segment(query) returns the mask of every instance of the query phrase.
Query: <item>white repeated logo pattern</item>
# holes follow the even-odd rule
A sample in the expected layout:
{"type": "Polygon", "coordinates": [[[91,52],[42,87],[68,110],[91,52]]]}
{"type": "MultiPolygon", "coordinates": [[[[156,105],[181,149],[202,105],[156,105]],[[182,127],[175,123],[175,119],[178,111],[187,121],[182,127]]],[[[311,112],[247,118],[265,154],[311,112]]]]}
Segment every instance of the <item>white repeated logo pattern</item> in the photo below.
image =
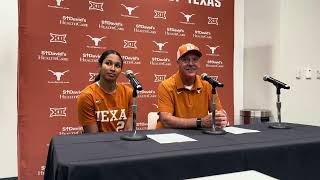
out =
{"type": "Polygon", "coordinates": [[[208,17],[208,24],[219,25],[218,20],[218,18],[210,17],[208,17]]]}
{"type": "Polygon", "coordinates": [[[221,46],[213,46],[205,45],[211,50],[211,54],[207,54],[207,55],[216,56],[220,56],[216,54],[215,53],[215,52],[217,49],[218,48],[221,46]]]}
{"type": "Polygon", "coordinates": [[[56,0],[56,4],[57,6],[61,6],[61,2],[65,0],[56,0]]]}
{"type": "Polygon", "coordinates": [[[135,16],[132,15],[134,10],[140,6],[138,6],[132,7],[124,5],[125,4],[121,4],[121,6],[122,6],[127,10],[128,14],[129,15],[125,15],[121,14],[121,16],[134,18],[138,18],[139,17],[135,16]]]}
{"type": "Polygon", "coordinates": [[[122,40],[124,41],[124,45],[123,48],[128,48],[137,49],[136,43],[138,42],[136,41],[122,40]]]}
{"type": "Polygon", "coordinates": [[[190,23],[190,21],[191,17],[195,15],[196,14],[186,14],[183,12],[179,12],[185,17],[186,21],[187,22],[182,22],[180,23],[189,24],[196,24],[194,23],[190,23]]]}
{"type": "Polygon", "coordinates": [[[93,37],[90,35],[85,35],[88,36],[90,39],[91,37],[91,39],[94,43],[95,46],[98,46],[100,41],[103,41],[101,40],[107,37],[104,36],[99,38],[97,37],[93,37]]]}
{"type": "Polygon", "coordinates": [[[157,18],[166,19],[166,11],[164,11],[154,10],[155,16],[154,14],[154,18],[157,18]]]}
{"type": "Polygon", "coordinates": [[[161,82],[166,79],[166,75],[167,74],[163,75],[154,74],[155,78],[154,82],[161,82]]]}
{"type": "Polygon", "coordinates": [[[103,7],[104,3],[99,3],[91,1],[89,1],[89,6],[90,4],[89,9],[90,10],[104,11],[103,7]]]}
{"type": "Polygon", "coordinates": [[[157,51],[152,51],[154,52],[167,53],[169,53],[167,51],[163,51],[163,47],[169,42],[164,42],[164,43],[153,41],[158,47],[159,50],[157,51]]]}
{"type": "Polygon", "coordinates": [[[65,117],[67,116],[66,112],[67,108],[65,107],[61,108],[50,108],[50,113],[49,117],[51,118],[52,117],[65,117]]]}
{"type": "Polygon", "coordinates": [[[49,1],[53,3],[53,1],[55,1],[54,5],[49,5],[47,6],[51,8],[62,9],[70,9],[67,7],[63,7],[64,2],[63,4],[62,2],[66,1],[64,0],[51,0],[49,1]]]}
{"type": "Polygon", "coordinates": [[[60,81],[62,76],[65,75],[66,72],[69,72],[69,70],[67,70],[63,72],[55,72],[49,69],[48,71],[51,72],[55,77],[56,75],[56,80],[59,81],[60,81]]]}
{"type": "Polygon", "coordinates": [[[100,73],[93,73],[89,72],[89,77],[90,75],[89,82],[93,82],[95,79],[95,77],[100,73]]]}
{"type": "Polygon", "coordinates": [[[58,34],[50,33],[51,39],[50,38],[50,43],[62,43],[67,44],[66,38],[67,34],[58,34]]]}

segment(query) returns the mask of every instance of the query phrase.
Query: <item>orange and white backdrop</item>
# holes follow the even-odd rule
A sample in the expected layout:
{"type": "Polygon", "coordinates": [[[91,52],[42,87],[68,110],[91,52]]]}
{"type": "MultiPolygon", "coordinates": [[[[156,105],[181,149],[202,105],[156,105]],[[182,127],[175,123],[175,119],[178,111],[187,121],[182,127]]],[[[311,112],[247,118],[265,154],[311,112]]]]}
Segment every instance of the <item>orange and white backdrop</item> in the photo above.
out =
{"type": "MultiPolygon", "coordinates": [[[[190,42],[198,46],[203,54],[200,73],[204,72],[216,78],[225,84],[224,88],[218,91],[224,107],[227,111],[232,124],[234,115],[233,80],[234,22],[234,0],[120,0],[116,1],[104,0],[19,0],[19,58],[18,81],[18,131],[19,179],[26,180],[39,180],[43,178],[49,142],[52,136],[57,135],[80,134],[82,129],[77,120],[76,105],[76,100],[80,92],[84,87],[93,82],[94,77],[98,72],[98,57],[105,49],[114,49],[120,52],[124,60],[124,71],[130,69],[134,71],[144,89],[138,95],[137,102],[138,106],[137,123],[138,129],[148,129],[148,120],[157,110],[157,88],[159,83],[177,71],[176,60],[177,49],[181,44],[190,42]]],[[[128,79],[123,75],[118,78],[120,82],[129,83],[128,79]]]]}

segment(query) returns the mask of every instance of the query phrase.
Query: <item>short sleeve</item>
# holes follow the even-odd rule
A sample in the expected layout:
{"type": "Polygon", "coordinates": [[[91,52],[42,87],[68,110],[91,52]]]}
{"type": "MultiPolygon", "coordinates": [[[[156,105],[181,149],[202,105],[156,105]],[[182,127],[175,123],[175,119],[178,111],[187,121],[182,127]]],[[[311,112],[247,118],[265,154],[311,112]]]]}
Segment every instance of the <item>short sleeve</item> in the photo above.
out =
{"type": "Polygon", "coordinates": [[[81,125],[91,125],[96,123],[95,111],[94,102],[92,95],[85,93],[81,92],[79,96],[77,102],[78,118],[81,125]]]}
{"type": "Polygon", "coordinates": [[[173,113],[174,111],[174,103],[173,99],[172,94],[163,84],[162,82],[158,87],[158,111],[161,112],[166,112],[173,113]]]}

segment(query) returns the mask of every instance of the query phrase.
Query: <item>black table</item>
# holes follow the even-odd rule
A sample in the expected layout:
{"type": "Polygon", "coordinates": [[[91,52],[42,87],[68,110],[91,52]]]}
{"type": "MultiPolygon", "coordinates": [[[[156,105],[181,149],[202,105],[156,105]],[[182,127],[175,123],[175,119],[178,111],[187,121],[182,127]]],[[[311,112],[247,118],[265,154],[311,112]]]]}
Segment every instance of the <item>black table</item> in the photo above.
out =
{"type": "Polygon", "coordinates": [[[166,144],[160,144],[150,139],[143,141],[126,141],[120,140],[120,135],[125,134],[131,134],[126,132],[120,133],[103,133],[91,135],[73,135],[57,136],[52,138],[49,149],[44,180],[96,180],[119,179],[182,179],[221,174],[249,170],[255,170],[270,176],[283,180],[288,179],[292,180],[296,179],[303,180],[320,178],[319,170],[320,154],[320,127],[294,124],[288,124],[293,128],[286,130],[272,129],[268,128],[268,124],[256,124],[252,125],[239,126],[244,128],[260,130],[262,132],[237,135],[231,134],[216,136],[203,134],[200,130],[164,129],[152,131],[138,131],[142,134],[173,133],[178,133],[199,140],[195,142],[190,142],[166,144]]]}

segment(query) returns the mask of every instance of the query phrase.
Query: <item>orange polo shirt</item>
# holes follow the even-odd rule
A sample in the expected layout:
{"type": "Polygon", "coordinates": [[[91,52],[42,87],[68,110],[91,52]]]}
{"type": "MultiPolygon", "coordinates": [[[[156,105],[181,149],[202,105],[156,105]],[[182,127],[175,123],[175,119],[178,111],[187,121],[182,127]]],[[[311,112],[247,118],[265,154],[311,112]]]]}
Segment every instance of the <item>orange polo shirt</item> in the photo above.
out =
{"type": "MultiPolygon", "coordinates": [[[[179,70],[178,72],[162,82],[158,88],[158,112],[167,112],[172,113],[173,116],[185,118],[193,118],[200,117],[202,118],[209,114],[207,112],[211,112],[212,100],[212,87],[207,81],[201,80],[200,76],[196,75],[195,82],[191,90],[185,88],[179,73],[179,70]]],[[[222,106],[219,98],[217,94],[216,103],[216,110],[221,110],[222,106]]]]}

